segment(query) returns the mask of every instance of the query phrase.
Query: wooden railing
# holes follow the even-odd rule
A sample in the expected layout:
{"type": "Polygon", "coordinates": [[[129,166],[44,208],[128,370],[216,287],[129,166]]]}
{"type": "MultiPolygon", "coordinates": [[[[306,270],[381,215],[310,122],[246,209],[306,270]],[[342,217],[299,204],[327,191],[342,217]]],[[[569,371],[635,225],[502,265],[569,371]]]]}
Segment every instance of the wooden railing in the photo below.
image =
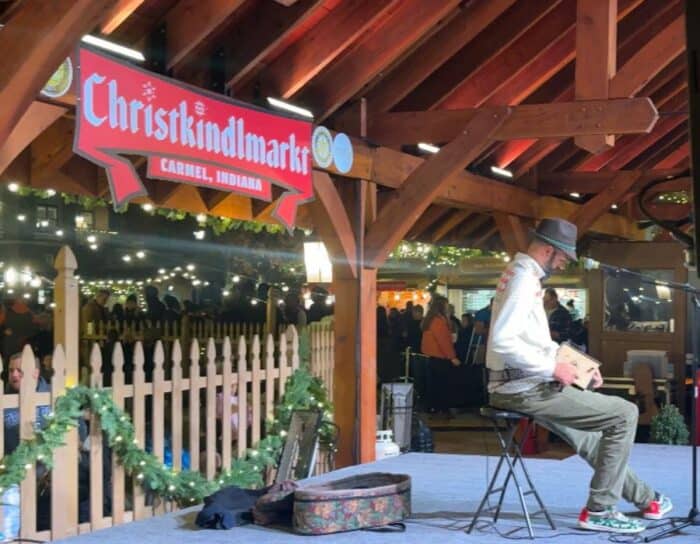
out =
{"type": "MultiPolygon", "coordinates": [[[[123,371],[125,359],[121,344],[117,342],[112,353],[111,398],[132,418],[138,443],[164,461],[167,444],[173,470],[183,470],[183,451],[188,450],[190,469],[200,470],[209,479],[213,478],[221,466],[230,466],[232,459],[241,455],[264,436],[264,421],[272,416],[274,407],[284,393],[286,379],[299,365],[299,340],[294,327],[276,337],[253,334],[251,342],[241,335],[235,339],[225,336],[218,347],[213,337],[202,344],[195,337],[184,354],[179,339],[174,338],[168,358],[162,340],[156,341],[151,355],[145,353],[142,341],[136,341],[133,353],[133,375],[129,381],[123,371]],[[237,385],[238,406],[233,410],[223,391],[230,391],[237,385]],[[144,368],[148,357],[152,358],[152,381],[146,382],[144,368]],[[217,394],[222,397],[220,422],[217,426],[217,394]],[[238,429],[234,431],[229,423],[233,414],[238,416],[238,429]]],[[[148,517],[172,509],[174,505],[151,500],[136,481],[129,479],[116,459],[102,459],[105,453],[99,417],[93,413],[89,418],[89,520],[78,521],[78,473],[75,468],[80,460],[80,449],[69,444],[56,450],[50,481],[50,494],[52,527],[38,532],[36,522],[37,479],[34,466],[20,486],[21,538],[45,540],[61,538],[148,517]],[[111,512],[105,512],[102,507],[105,495],[111,497],[111,512]]],[[[54,406],[57,397],[65,391],[66,359],[61,346],[57,346],[52,361],[54,373],[49,392],[35,392],[36,380],[32,379],[36,362],[30,348],[24,348],[21,365],[24,373],[19,394],[0,395],[0,406],[3,410],[19,408],[19,432],[21,438],[32,438],[37,406],[54,406]]],[[[312,374],[321,378],[332,394],[333,343],[332,323],[313,324],[308,328],[312,374]]],[[[89,384],[93,387],[103,387],[102,350],[94,343],[89,354],[89,384]]],[[[4,451],[3,438],[3,421],[0,417],[0,451],[4,451]]],[[[316,470],[326,470],[322,464],[316,470]]]]}

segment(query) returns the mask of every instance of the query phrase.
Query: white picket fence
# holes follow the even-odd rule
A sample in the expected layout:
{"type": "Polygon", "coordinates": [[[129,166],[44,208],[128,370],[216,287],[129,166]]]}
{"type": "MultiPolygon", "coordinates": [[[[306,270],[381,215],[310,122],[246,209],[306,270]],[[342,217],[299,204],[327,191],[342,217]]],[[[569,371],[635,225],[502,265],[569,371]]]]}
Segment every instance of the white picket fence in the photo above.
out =
{"type": "MultiPolygon", "coordinates": [[[[152,380],[146,383],[144,369],[147,358],[141,341],[134,343],[132,384],[127,384],[123,370],[125,359],[121,343],[116,343],[111,358],[113,370],[109,390],[115,403],[132,418],[138,443],[143,447],[148,443],[151,451],[163,461],[167,437],[173,470],[181,470],[183,449],[188,451],[190,469],[200,469],[209,480],[218,472],[217,463],[224,468],[264,436],[264,421],[272,417],[274,407],[284,394],[286,378],[299,366],[299,339],[294,328],[274,338],[269,334],[262,338],[256,333],[248,343],[242,335],[237,340],[224,337],[219,349],[212,337],[203,346],[195,337],[184,354],[178,339],[173,340],[167,360],[163,342],[156,341],[152,355],[152,380]],[[238,404],[234,412],[223,394],[221,422],[230,422],[232,413],[237,413],[239,424],[234,436],[231,424],[217,424],[217,395],[230,390],[237,383],[238,404]]],[[[89,419],[89,521],[78,522],[78,465],[80,453],[75,431],[68,431],[68,444],[56,451],[50,480],[51,526],[48,530],[37,531],[37,479],[31,470],[20,486],[21,538],[51,540],[149,517],[172,509],[174,505],[157,501],[150,503],[139,485],[128,480],[121,465],[113,458],[107,476],[103,471],[103,439],[98,415],[90,414],[89,419]],[[108,516],[103,510],[104,494],[111,496],[111,511],[108,516]]],[[[0,394],[0,405],[4,410],[19,408],[19,431],[21,439],[32,437],[37,406],[53,406],[56,398],[64,392],[66,360],[61,345],[55,348],[52,364],[54,373],[49,392],[35,392],[36,380],[30,378],[35,370],[35,357],[28,347],[22,354],[23,377],[19,394],[0,394]]],[[[322,379],[332,396],[333,352],[333,331],[331,323],[309,325],[310,372],[322,379]]],[[[91,347],[89,384],[93,387],[103,387],[102,353],[98,343],[91,347]]],[[[0,417],[0,451],[4,451],[3,421],[0,417]]],[[[328,470],[324,465],[318,465],[317,471],[328,470]]]]}

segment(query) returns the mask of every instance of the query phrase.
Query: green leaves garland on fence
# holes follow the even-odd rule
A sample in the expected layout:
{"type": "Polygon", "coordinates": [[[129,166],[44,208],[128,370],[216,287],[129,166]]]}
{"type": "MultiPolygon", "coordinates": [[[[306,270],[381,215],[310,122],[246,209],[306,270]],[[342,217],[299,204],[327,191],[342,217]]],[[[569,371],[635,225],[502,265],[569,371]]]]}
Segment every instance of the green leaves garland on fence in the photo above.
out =
{"type": "Polygon", "coordinates": [[[177,472],[167,467],[153,454],[143,450],[135,439],[134,427],[128,416],[114,404],[109,391],[79,386],[69,389],[57,399],[53,412],[48,415],[32,439],[22,441],[13,453],[0,460],[0,491],[21,482],[37,461],[51,468],[53,460],[53,451],[64,444],[65,432],[77,426],[85,408],[99,416],[100,423],[114,454],[130,475],[159,497],[185,505],[195,504],[224,486],[235,485],[247,489],[263,486],[263,472],[266,467],[276,466],[293,410],[318,409],[324,414],[319,443],[327,449],[335,451],[335,427],[332,423],[332,408],[322,382],[304,369],[298,369],[287,379],[285,393],[281,402],[275,409],[275,418],[267,423],[267,436],[246,452],[245,456],[234,460],[229,468],[223,471],[212,481],[208,481],[200,473],[189,470],[177,472]]]}

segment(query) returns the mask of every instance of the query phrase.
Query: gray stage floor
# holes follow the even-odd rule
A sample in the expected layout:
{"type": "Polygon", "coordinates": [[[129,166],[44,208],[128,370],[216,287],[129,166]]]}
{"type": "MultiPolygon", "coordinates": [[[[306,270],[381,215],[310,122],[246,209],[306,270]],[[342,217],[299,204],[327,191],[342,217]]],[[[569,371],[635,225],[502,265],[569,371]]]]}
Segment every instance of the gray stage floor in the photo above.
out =
{"type": "MultiPolygon", "coordinates": [[[[193,520],[200,506],[152,519],[103,530],[61,541],[79,543],[121,544],[168,542],[208,543],[254,542],[258,544],[274,544],[292,542],[320,542],[376,544],[381,543],[438,543],[442,544],[472,542],[484,543],[503,542],[505,534],[523,525],[516,497],[509,494],[506,499],[504,519],[500,520],[495,528],[487,523],[468,536],[465,531],[487,485],[487,470],[493,472],[497,458],[472,455],[422,454],[413,453],[369,464],[346,468],[312,479],[318,481],[371,471],[406,473],[411,475],[413,514],[404,533],[355,532],[324,536],[307,537],[250,525],[227,530],[202,530],[194,527],[193,520]]],[[[575,455],[563,460],[528,459],[527,465],[538,489],[558,527],[556,531],[549,530],[540,520],[536,521],[536,535],[558,542],[609,542],[609,535],[580,531],[574,527],[578,514],[586,499],[586,491],[591,469],[575,455]]],[[[638,444],[633,451],[631,464],[638,474],[673,499],[675,508],[672,515],[687,516],[691,502],[691,449],[687,447],[638,444]]],[[[661,542],[684,543],[700,543],[700,527],[692,527],[675,536],[665,538],[661,542]]],[[[635,507],[620,503],[622,512],[633,513],[635,507]]],[[[516,538],[527,537],[527,531],[521,530],[509,535],[516,538]]],[[[648,530],[642,536],[655,532],[648,530]]],[[[621,537],[630,543],[629,537],[621,537]]]]}

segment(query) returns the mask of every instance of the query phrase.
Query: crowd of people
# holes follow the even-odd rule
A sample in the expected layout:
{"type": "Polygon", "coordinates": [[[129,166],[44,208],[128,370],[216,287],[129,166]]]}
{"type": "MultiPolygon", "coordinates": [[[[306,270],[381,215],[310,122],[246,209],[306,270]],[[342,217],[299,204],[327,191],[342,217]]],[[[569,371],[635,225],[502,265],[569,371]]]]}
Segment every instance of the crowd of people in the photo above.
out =
{"type": "MultiPolygon", "coordinates": [[[[491,317],[491,302],[474,313],[467,312],[456,318],[454,305],[441,295],[433,295],[426,313],[422,305],[409,301],[404,309],[377,306],[377,365],[379,383],[386,383],[400,379],[408,372],[416,382],[416,390],[423,408],[430,412],[443,413],[452,417],[459,409],[478,405],[486,399],[483,367],[491,317]]],[[[559,302],[557,291],[552,287],[545,289],[542,301],[548,319],[551,337],[557,343],[570,342],[585,351],[588,343],[586,322],[580,317],[573,300],[569,300],[565,306],[559,302]]]]}

